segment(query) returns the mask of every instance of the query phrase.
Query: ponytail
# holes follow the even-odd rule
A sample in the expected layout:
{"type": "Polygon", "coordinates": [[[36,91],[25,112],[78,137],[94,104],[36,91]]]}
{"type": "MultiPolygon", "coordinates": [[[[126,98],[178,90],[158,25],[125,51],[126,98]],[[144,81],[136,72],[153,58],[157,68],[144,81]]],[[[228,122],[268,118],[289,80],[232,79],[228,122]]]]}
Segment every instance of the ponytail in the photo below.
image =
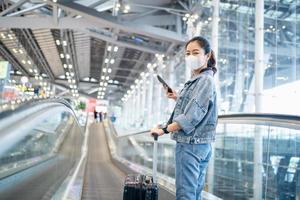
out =
{"type": "Polygon", "coordinates": [[[216,60],[215,55],[213,50],[211,50],[209,59],[207,63],[207,67],[211,69],[215,75],[216,71],[217,72],[216,64],[216,60]]]}

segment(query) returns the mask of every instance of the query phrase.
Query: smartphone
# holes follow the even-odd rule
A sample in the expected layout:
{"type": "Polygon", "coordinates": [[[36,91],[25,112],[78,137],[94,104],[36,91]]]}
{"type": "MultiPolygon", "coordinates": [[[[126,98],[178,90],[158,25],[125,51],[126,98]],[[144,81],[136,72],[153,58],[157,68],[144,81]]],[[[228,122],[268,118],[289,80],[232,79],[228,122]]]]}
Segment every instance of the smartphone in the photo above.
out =
{"type": "Polygon", "coordinates": [[[173,93],[172,89],[171,89],[165,81],[158,75],[157,76],[158,80],[161,82],[163,86],[167,88],[168,93],[173,93]]]}

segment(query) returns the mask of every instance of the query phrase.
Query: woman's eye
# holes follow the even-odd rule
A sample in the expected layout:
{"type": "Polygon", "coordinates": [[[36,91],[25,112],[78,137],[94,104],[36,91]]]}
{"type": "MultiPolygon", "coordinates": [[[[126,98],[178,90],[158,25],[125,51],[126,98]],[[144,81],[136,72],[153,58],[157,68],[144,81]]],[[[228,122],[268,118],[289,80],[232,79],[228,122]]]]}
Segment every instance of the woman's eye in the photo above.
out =
{"type": "Polygon", "coordinates": [[[193,52],[193,55],[198,55],[200,53],[198,52],[193,52]]]}

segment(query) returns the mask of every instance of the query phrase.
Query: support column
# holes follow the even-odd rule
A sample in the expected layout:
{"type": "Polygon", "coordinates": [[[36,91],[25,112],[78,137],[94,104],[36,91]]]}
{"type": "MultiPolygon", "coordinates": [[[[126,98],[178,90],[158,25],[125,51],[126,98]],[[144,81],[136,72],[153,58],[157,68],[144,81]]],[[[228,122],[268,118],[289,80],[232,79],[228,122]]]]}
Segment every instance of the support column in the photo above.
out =
{"type": "MultiPolygon", "coordinates": [[[[214,51],[216,60],[216,65],[218,68],[218,51],[219,47],[218,43],[219,21],[219,0],[213,0],[212,3],[213,7],[212,26],[211,45],[211,49],[214,51]]],[[[215,143],[212,143],[212,153],[211,160],[210,160],[207,173],[209,174],[209,176],[207,176],[208,192],[213,193],[214,189],[214,175],[215,155],[215,143]]],[[[217,101],[220,102],[220,100],[219,100],[221,96],[219,81],[219,71],[215,74],[215,78],[217,97],[217,101]]]]}
{"type": "MultiPolygon", "coordinates": [[[[264,67],[264,1],[256,0],[255,15],[255,112],[259,114],[262,110],[262,97],[263,89],[264,67]]],[[[263,148],[263,140],[262,131],[258,125],[255,129],[254,140],[254,179],[253,183],[254,199],[262,199],[262,188],[263,184],[262,173],[262,168],[263,154],[262,156],[263,148]]]]}
{"type": "Polygon", "coordinates": [[[263,89],[264,68],[264,1],[258,0],[256,0],[256,8],[255,13],[256,17],[255,22],[255,112],[257,113],[261,112],[262,97],[263,89]]]}
{"type": "MultiPolygon", "coordinates": [[[[211,45],[211,49],[214,51],[217,64],[216,62],[217,69],[218,67],[218,60],[219,42],[219,19],[220,19],[219,15],[219,11],[220,7],[219,8],[220,0],[213,0],[212,5],[214,5],[213,8],[212,25],[211,45]]],[[[215,75],[216,89],[217,90],[218,102],[221,97],[220,85],[219,80],[219,69],[218,71],[215,75]]]]}
{"type": "MultiPolygon", "coordinates": [[[[169,76],[168,79],[169,85],[174,91],[175,89],[175,62],[172,60],[171,60],[168,67],[168,72],[169,76]]],[[[168,110],[170,114],[171,114],[173,110],[175,105],[175,101],[171,99],[169,99],[168,102],[168,110]]]]}
{"type": "MultiPolygon", "coordinates": [[[[161,114],[162,108],[161,110],[162,99],[161,95],[162,91],[162,85],[157,81],[155,81],[155,88],[156,92],[155,99],[154,101],[156,106],[154,112],[156,114],[155,118],[155,122],[154,122],[156,125],[161,122],[162,112],[161,114]]],[[[159,70],[158,71],[159,73],[159,70]]]]}
{"type": "Polygon", "coordinates": [[[146,78],[145,77],[141,78],[143,79],[143,81],[141,84],[142,95],[141,98],[141,119],[143,127],[144,129],[146,126],[147,121],[146,123],[146,120],[149,118],[145,115],[146,111],[145,113],[146,107],[145,109],[146,105],[146,86],[147,86],[146,82],[146,78]]]}
{"type": "Polygon", "coordinates": [[[147,96],[148,94],[147,99],[147,117],[148,123],[147,121],[148,127],[149,128],[151,128],[153,124],[153,118],[152,114],[153,114],[152,110],[153,104],[153,95],[154,79],[154,72],[152,66],[150,66],[149,71],[149,85],[148,83],[149,90],[147,96]]]}
{"type": "MultiPolygon", "coordinates": [[[[142,108],[142,98],[141,100],[142,94],[141,83],[139,82],[137,84],[136,92],[137,90],[137,118],[136,122],[139,128],[140,128],[141,124],[141,120],[142,108]]],[[[137,80],[139,81],[140,81],[141,80],[137,80]]]]}
{"type": "Polygon", "coordinates": [[[137,100],[135,106],[136,104],[136,117],[135,124],[136,122],[136,127],[140,127],[140,110],[141,100],[140,98],[141,94],[139,82],[136,86],[136,90],[135,88],[136,94],[136,98],[137,100]]]}
{"type": "MultiPolygon", "coordinates": [[[[192,39],[194,36],[196,31],[196,27],[195,27],[193,22],[190,20],[188,20],[187,23],[187,31],[188,39],[192,39]]],[[[185,66],[185,81],[188,81],[191,77],[191,71],[190,69],[186,67],[186,64],[185,66]]]]}

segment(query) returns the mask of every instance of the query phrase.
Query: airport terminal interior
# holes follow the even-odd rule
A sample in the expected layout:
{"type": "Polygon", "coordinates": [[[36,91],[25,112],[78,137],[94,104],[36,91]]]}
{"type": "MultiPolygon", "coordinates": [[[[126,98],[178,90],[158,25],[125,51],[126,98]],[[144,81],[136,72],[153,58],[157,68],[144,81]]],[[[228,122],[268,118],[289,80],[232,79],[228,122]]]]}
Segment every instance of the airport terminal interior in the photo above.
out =
{"type": "MultiPolygon", "coordinates": [[[[216,141],[212,143],[212,155],[208,165],[202,197],[207,200],[300,200],[300,0],[0,0],[0,200],[37,200],[42,199],[63,200],[116,200],[123,199],[124,178],[129,174],[152,174],[154,141],[149,129],[167,122],[177,102],[167,98],[166,91],[157,78],[158,74],[175,91],[179,92],[191,78],[191,71],[185,64],[186,42],[196,36],[202,36],[208,40],[215,55],[217,72],[214,77],[216,87],[218,111],[218,123],[216,129],[216,141]]],[[[176,199],[175,177],[175,141],[170,138],[170,133],[159,137],[157,147],[157,181],[159,188],[158,199],[163,200],[176,199]]]]}

